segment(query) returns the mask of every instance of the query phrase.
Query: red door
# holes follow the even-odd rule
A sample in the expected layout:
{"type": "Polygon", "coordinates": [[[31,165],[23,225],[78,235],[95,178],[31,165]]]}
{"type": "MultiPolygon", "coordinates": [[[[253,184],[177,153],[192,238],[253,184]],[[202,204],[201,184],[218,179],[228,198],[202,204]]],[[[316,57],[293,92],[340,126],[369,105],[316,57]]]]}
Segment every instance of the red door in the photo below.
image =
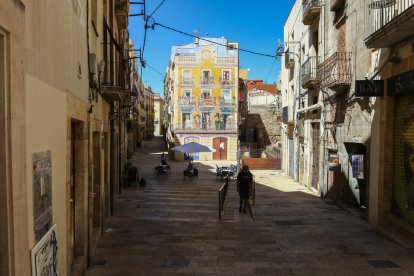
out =
{"type": "Polygon", "coordinates": [[[218,137],[213,139],[213,147],[216,151],[213,154],[213,160],[226,160],[227,158],[227,140],[229,140],[225,137],[218,137]]]}

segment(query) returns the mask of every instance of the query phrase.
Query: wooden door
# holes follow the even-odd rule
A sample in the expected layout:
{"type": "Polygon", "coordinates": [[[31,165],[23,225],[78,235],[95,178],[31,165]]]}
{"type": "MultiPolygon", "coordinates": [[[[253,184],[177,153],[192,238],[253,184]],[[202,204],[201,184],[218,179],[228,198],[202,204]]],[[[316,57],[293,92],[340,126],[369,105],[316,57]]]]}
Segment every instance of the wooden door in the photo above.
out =
{"type": "Polygon", "coordinates": [[[216,151],[213,154],[213,160],[227,160],[227,148],[228,150],[227,144],[227,140],[229,140],[225,137],[217,137],[213,139],[213,147],[216,151]]]}

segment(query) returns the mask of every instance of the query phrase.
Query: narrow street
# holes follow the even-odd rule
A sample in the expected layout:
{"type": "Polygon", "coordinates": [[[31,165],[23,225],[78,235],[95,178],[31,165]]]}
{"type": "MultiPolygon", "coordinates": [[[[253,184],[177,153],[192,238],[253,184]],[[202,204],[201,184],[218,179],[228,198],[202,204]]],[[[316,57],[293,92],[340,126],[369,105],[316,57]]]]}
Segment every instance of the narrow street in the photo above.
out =
{"type": "Polygon", "coordinates": [[[182,172],[186,163],[169,161],[171,172],[166,176],[154,175],[154,165],[158,163],[164,147],[161,137],[143,143],[140,152],[135,153],[132,161],[139,166],[139,174],[148,181],[145,189],[133,186],[123,191],[115,205],[115,215],[108,219],[108,224],[98,246],[93,263],[85,275],[358,275],[414,275],[414,252],[385,239],[374,232],[366,221],[342,209],[324,202],[303,186],[299,185],[278,171],[252,171],[256,178],[256,202],[253,208],[255,220],[248,214],[239,213],[237,196],[234,180],[230,184],[224,218],[220,221],[218,217],[218,190],[223,184],[215,179],[215,162],[198,162],[199,178],[192,181],[183,180],[182,172]]]}

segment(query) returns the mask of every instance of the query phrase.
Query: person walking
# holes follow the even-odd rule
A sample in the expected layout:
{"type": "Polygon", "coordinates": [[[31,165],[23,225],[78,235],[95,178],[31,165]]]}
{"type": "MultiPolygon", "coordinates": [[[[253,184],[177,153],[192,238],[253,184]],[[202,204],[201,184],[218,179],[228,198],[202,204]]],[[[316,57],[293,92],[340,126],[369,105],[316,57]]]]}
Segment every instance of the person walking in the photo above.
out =
{"type": "Polygon", "coordinates": [[[249,170],[249,169],[248,165],[244,164],[242,167],[242,171],[239,172],[237,178],[237,191],[239,194],[240,199],[240,203],[239,212],[247,213],[246,212],[246,207],[248,203],[249,205],[248,199],[249,201],[249,194],[250,190],[252,187],[253,180],[253,176],[249,170]]]}

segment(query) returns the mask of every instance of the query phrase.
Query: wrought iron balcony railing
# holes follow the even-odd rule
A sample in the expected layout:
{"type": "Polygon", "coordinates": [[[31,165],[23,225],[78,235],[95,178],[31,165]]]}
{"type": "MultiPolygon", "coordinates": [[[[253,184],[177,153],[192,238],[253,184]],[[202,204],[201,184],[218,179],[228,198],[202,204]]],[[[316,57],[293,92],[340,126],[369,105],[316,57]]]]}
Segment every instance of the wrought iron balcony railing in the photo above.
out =
{"type": "Polygon", "coordinates": [[[178,99],[178,106],[183,110],[188,110],[195,109],[197,105],[197,100],[195,96],[187,97],[188,96],[183,96],[178,99]]]}
{"type": "Polygon", "coordinates": [[[311,25],[314,20],[317,16],[319,16],[322,4],[322,1],[320,0],[303,0],[303,24],[306,25],[311,25]]]}
{"type": "Polygon", "coordinates": [[[213,132],[233,132],[238,130],[238,123],[218,122],[207,121],[201,122],[203,121],[198,121],[194,120],[183,122],[185,123],[180,123],[172,125],[172,128],[174,132],[206,132],[204,131],[213,132]]]}
{"type": "Polygon", "coordinates": [[[365,23],[366,37],[365,42],[368,47],[373,48],[384,48],[389,47],[409,36],[414,34],[413,26],[414,24],[414,0],[365,0],[366,5],[365,12],[366,10],[365,23]]]}
{"type": "Polygon", "coordinates": [[[315,56],[311,56],[303,63],[301,73],[301,79],[302,87],[305,88],[312,86],[319,82],[320,80],[317,75],[317,66],[319,62],[319,57],[315,56]]]}
{"type": "Polygon", "coordinates": [[[317,77],[321,80],[320,87],[323,88],[328,87],[333,89],[342,86],[350,86],[352,78],[351,69],[351,52],[336,52],[322,63],[318,64],[317,69],[317,77]]]}
{"type": "Polygon", "coordinates": [[[200,80],[200,85],[202,86],[209,87],[214,86],[214,77],[201,77],[200,80]]]}
{"type": "Polygon", "coordinates": [[[224,97],[220,98],[220,107],[222,110],[223,111],[231,112],[235,112],[236,110],[237,103],[235,97],[231,98],[222,98],[224,97]]]}
{"type": "Polygon", "coordinates": [[[232,87],[234,86],[236,82],[235,83],[235,79],[234,77],[228,78],[222,78],[222,76],[219,80],[220,84],[222,88],[232,87]]]}
{"type": "Polygon", "coordinates": [[[184,87],[194,87],[194,78],[192,77],[188,78],[182,78],[182,79],[180,83],[181,86],[184,87]]]}

